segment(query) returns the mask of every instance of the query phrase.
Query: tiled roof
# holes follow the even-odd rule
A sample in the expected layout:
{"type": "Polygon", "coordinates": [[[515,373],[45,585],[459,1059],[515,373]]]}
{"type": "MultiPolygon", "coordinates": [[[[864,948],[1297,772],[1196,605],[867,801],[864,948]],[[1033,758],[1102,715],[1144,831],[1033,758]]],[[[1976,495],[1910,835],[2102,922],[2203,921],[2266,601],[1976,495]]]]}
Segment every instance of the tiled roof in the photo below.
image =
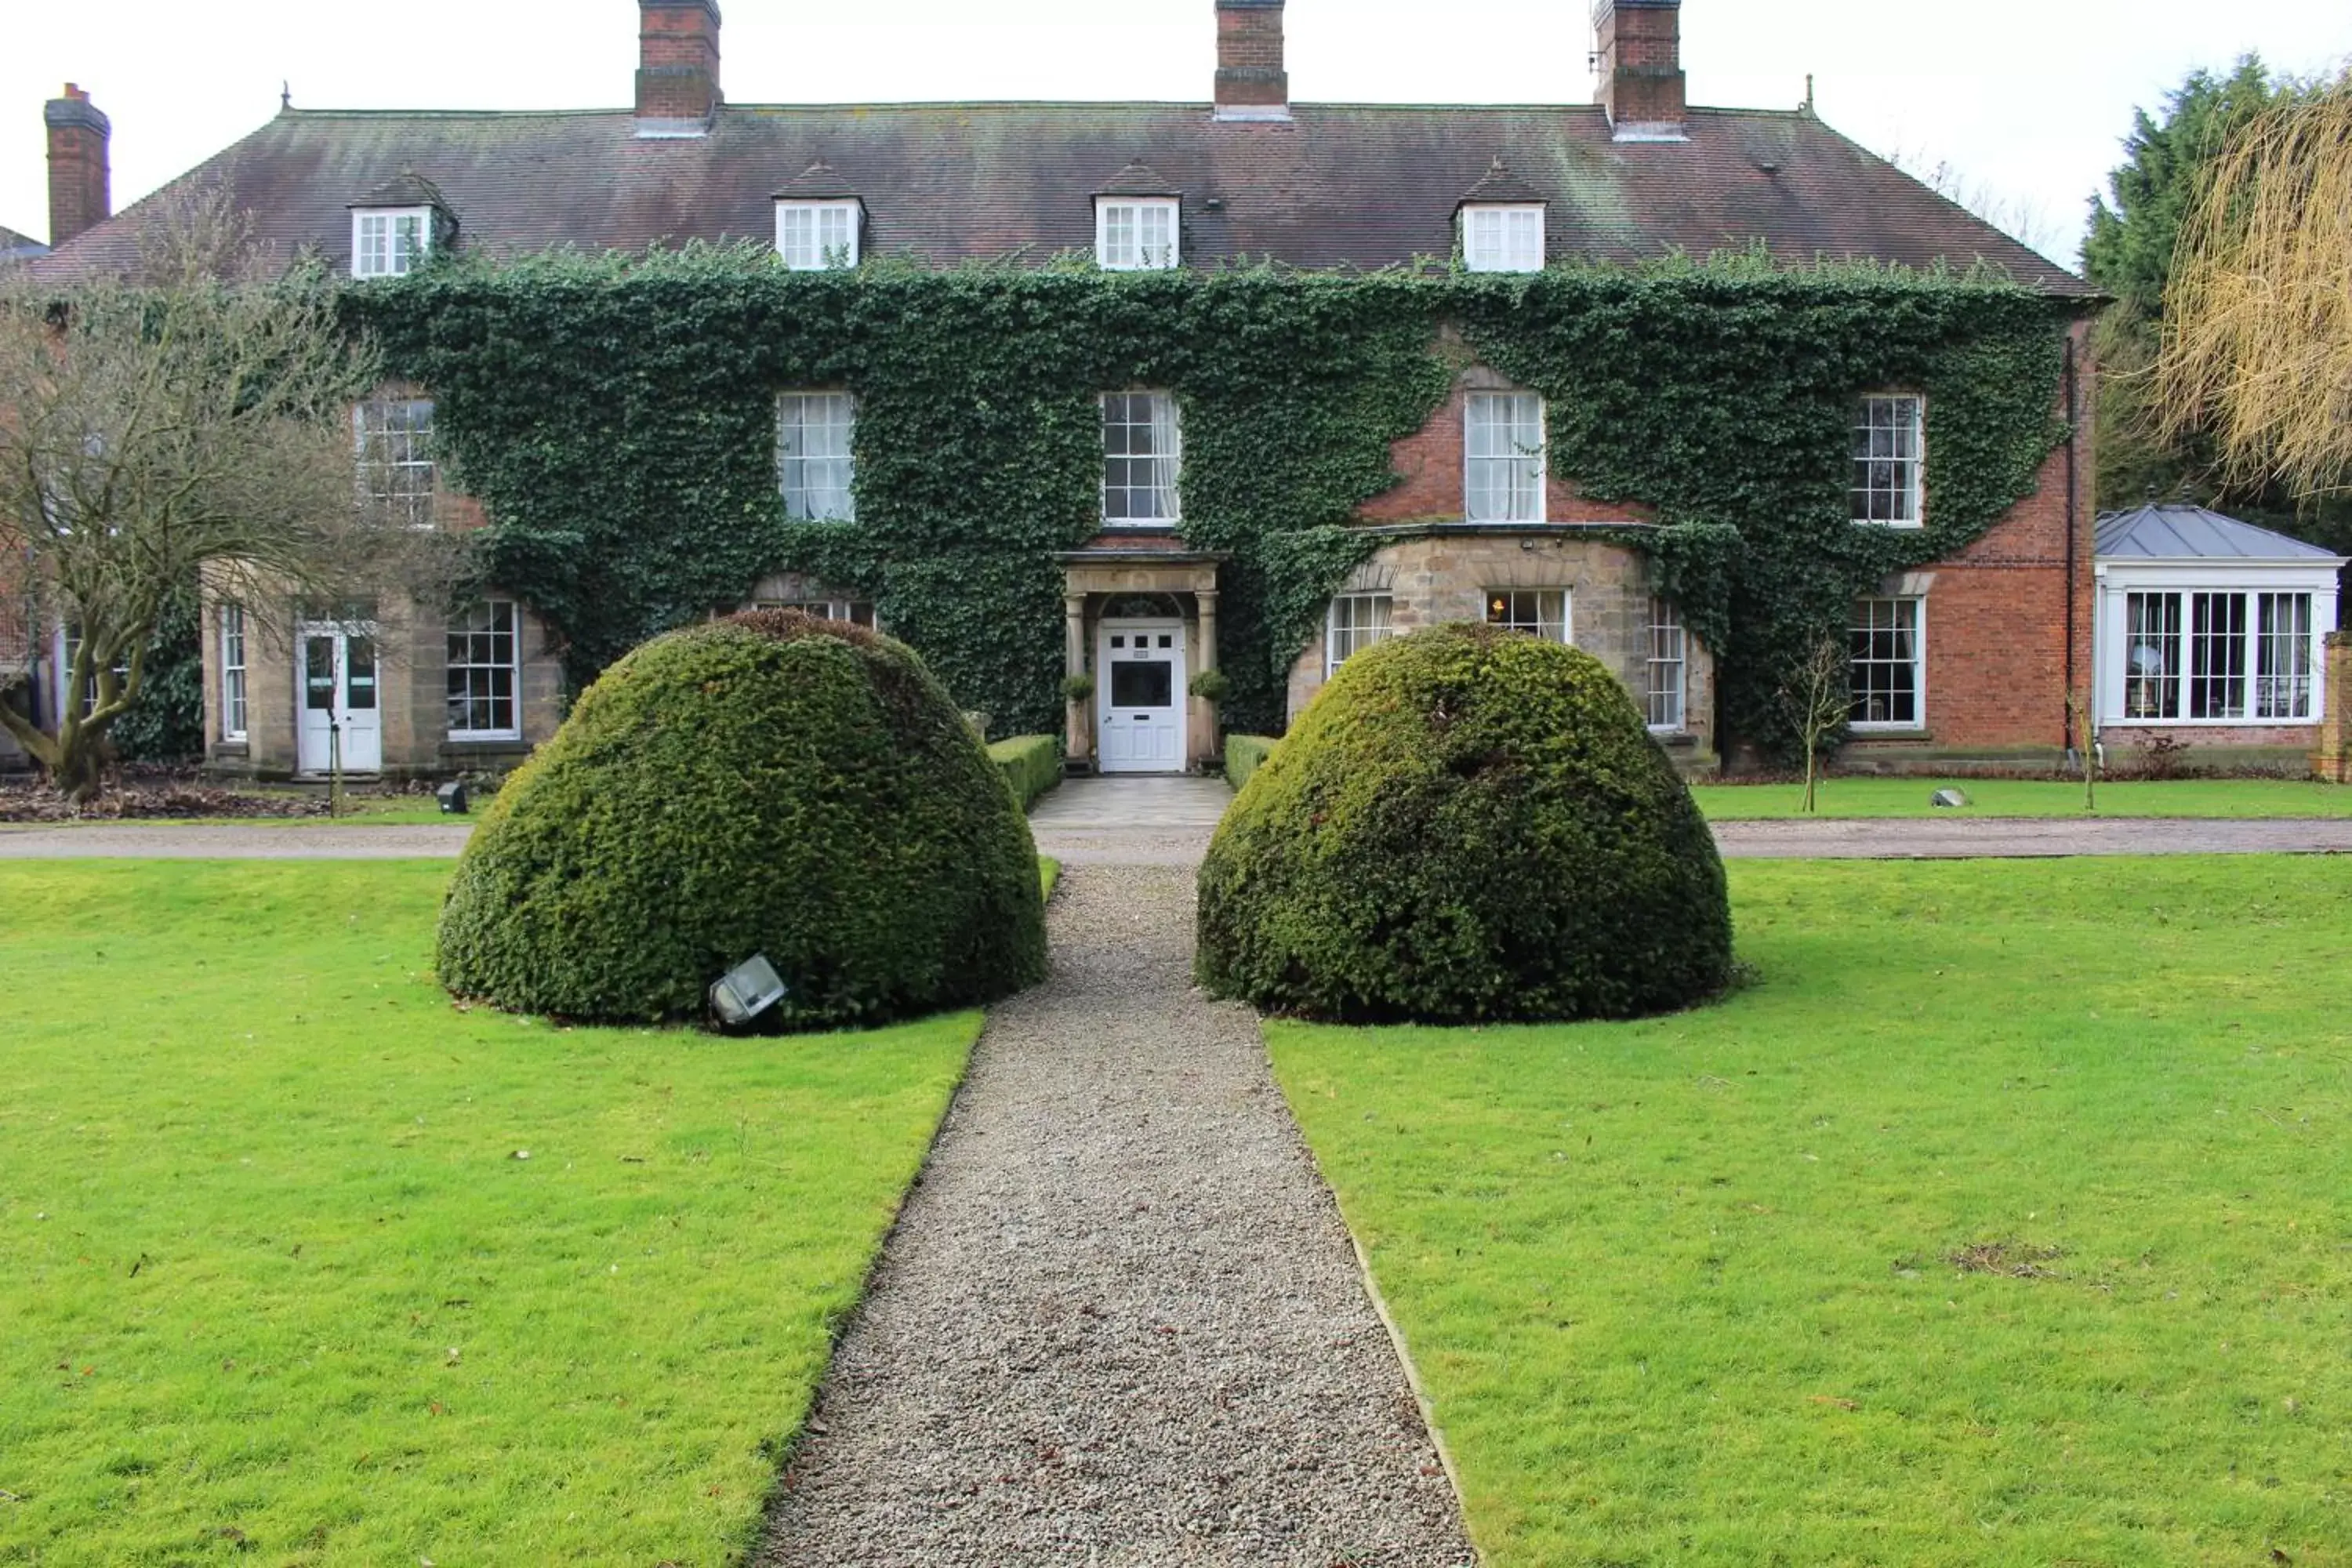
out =
{"type": "MultiPolygon", "coordinates": [[[[2031,288],[2088,298],[2089,286],[1801,111],[1691,110],[1686,142],[1616,142],[1599,107],[1297,105],[1286,123],[1222,123],[1202,104],[1024,104],[724,107],[708,138],[638,139],[627,110],[549,113],[287,111],[186,177],[231,180],[265,240],[348,262],[351,203],[411,172],[443,193],[471,247],[512,254],[567,245],[597,250],[773,237],[772,195],[814,163],[824,163],[868,208],[868,254],[904,253],[937,264],[1091,250],[1095,196],[1139,163],[1183,200],[1183,259],[1194,264],[1247,256],[1306,266],[1375,268],[1450,254],[1457,207],[1502,159],[1514,185],[1548,203],[1549,258],[1621,261],[1764,245],[1788,260],[1869,258],[1914,265],[1991,263],[2031,288]]],[[[60,270],[128,261],[152,197],[79,238],[45,267],[60,270]]]]}
{"type": "Polygon", "coordinates": [[[0,226],[0,262],[19,259],[26,259],[47,254],[47,246],[5,226],[0,226]]]}
{"type": "Polygon", "coordinates": [[[2096,521],[2095,552],[2098,559],[2123,561],[2237,561],[2272,564],[2315,566],[2343,562],[2329,550],[2191,505],[2152,505],[2103,515],[2096,521]]]}

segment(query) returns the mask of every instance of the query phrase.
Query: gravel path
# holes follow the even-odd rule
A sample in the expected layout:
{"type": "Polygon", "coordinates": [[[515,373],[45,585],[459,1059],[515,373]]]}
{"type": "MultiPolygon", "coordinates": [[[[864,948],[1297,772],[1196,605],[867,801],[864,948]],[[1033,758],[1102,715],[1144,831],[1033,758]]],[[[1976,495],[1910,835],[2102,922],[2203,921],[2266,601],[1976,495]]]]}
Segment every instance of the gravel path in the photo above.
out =
{"type": "Polygon", "coordinates": [[[832,1370],[805,1445],[787,1471],[760,1564],[1097,1564],[1454,1565],[1472,1562],[1454,1498],[1392,1343],[1367,1293],[1351,1244],[1269,1073],[1254,1015],[1205,1003],[1191,987],[1192,874],[1177,868],[1087,866],[1067,872],[1052,910],[1055,968],[1047,984],[994,1010],[963,1089],[832,1370]]]}

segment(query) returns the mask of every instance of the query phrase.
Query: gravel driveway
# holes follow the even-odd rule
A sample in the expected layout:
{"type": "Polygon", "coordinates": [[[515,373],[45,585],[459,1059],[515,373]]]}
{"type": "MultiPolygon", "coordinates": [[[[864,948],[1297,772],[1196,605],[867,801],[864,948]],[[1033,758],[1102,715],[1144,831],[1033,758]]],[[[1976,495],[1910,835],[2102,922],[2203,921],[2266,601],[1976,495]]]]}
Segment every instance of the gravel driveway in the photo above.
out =
{"type": "Polygon", "coordinates": [[[1068,870],[1052,910],[1055,969],[1047,984],[994,1010],[966,1083],[834,1365],[805,1444],[787,1471],[761,1564],[1425,1564],[1442,1568],[1472,1562],[1454,1496],[1339,1219],[1271,1079],[1254,1014],[1204,1003],[1190,986],[1192,874],[1188,868],[1086,866],[1068,870]]]}

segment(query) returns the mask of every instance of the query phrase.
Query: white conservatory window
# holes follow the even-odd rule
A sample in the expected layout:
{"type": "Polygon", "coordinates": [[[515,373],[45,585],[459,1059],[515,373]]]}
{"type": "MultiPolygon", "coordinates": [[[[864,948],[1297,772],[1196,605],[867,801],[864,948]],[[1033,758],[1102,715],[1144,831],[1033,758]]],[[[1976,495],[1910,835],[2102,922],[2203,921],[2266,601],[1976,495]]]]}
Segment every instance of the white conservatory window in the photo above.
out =
{"type": "Polygon", "coordinates": [[[1160,525],[1179,521],[1181,434],[1175,400],[1170,394],[1156,392],[1107,394],[1101,400],[1105,461],[1102,486],[1102,520],[1108,525],[1160,525]]]}
{"type": "Polygon", "coordinates": [[[1923,527],[1924,399],[1914,395],[1870,395],[1862,399],[1855,431],[1853,497],[1854,521],[1895,528],[1923,527]]]}
{"type": "Polygon", "coordinates": [[[447,729],[451,740],[519,739],[520,614],[513,601],[491,600],[471,607],[451,620],[447,632],[447,729]]]}
{"type": "Polygon", "coordinates": [[[433,523],[436,475],[433,448],[435,405],[425,399],[384,399],[360,405],[354,416],[362,494],[394,521],[414,527],[428,527],[433,523]]]}
{"type": "Polygon", "coordinates": [[[1173,269],[1179,262],[1179,203],[1174,199],[1097,198],[1097,262],[1103,268],[1113,270],[1173,269]]]}
{"type": "Polygon", "coordinates": [[[787,268],[793,270],[816,270],[856,268],[860,258],[861,205],[854,200],[817,202],[780,201],[777,205],[777,248],[787,268]]]}
{"type": "Polygon", "coordinates": [[[779,481],[789,518],[797,521],[855,521],[855,399],[846,393],[787,393],[778,401],[777,453],[779,481]]]}
{"type": "Polygon", "coordinates": [[[1687,635],[1674,601],[1660,595],[1650,599],[1649,640],[1646,689],[1648,727],[1655,732],[1680,733],[1687,727],[1687,635]]]}
{"type": "Polygon", "coordinates": [[[1561,643],[1570,641],[1570,597],[1565,590],[1493,590],[1486,595],[1486,623],[1561,643]]]}
{"type": "Polygon", "coordinates": [[[359,210],[353,213],[353,248],[352,275],[360,279],[406,275],[430,253],[433,232],[432,212],[429,208],[359,210]]]}
{"type": "Polygon", "coordinates": [[[1470,272],[1541,272],[1545,258],[1545,208],[1538,205],[1465,205],[1462,213],[1464,264],[1470,272]]]}
{"type": "Polygon", "coordinates": [[[2126,595],[2123,720],[2127,722],[2308,721],[2313,717],[2315,663],[2313,595],[2307,593],[2174,592],[2135,592],[2126,595]]]}
{"type": "Polygon", "coordinates": [[[1917,729],[1924,726],[1924,601],[1916,597],[1870,597],[1856,601],[1851,626],[1851,726],[1858,731],[1917,729]]]}
{"type": "Polygon", "coordinates": [[[1545,412],[1542,399],[1532,393],[1472,394],[1467,401],[1465,443],[1465,517],[1472,521],[1496,522],[1542,521],[1545,514],[1545,412]]]}
{"type": "Polygon", "coordinates": [[[241,604],[225,604],[220,608],[221,665],[221,737],[224,742],[236,742],[247,739],[247,666],[246,613],[241,604]]]}
{"type": "Polygon", "coordinates": [[[1359,594],[1338,596],[1331,603],[1326,637],[1326,679],[1354,654],[1392,636],[1393,597],[1388,594],[1359,594]]]}

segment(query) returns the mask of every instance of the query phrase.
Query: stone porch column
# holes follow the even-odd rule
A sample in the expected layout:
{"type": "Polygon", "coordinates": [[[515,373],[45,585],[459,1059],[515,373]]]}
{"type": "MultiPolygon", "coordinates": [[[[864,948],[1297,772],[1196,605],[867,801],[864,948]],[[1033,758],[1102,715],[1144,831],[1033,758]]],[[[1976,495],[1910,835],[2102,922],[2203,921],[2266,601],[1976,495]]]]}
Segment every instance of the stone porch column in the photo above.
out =
{"type": "MultiPolygon", "coordinates": [[[[1086,673],[1085,612],[1087,600],[1085,595],[1066,595],[1066,674],[1073,678],[1086,673]]],[[[1090,705],[1073,699],[1066,700],[1066,755],[1075,762],[1092,758],[1090,705]]]]}
{"type": "Polygon", "coordinates": [[[2325,651],[2325,708],[2313,762],[2314,774],[2326,782],[2352,784],[2352,634],[2339,632],[2327,636],[2325,651]]]}
{"type": "MultiPolygon", "coordinates": [[[[1215,589],[1203,589],[1196,592],[1199,618],[1199,639],[1198,673],[1219,668],[1217,622],[1219,594],[1215,589]]],[[[1195,732],[1206,738],[1199,752],[1203,761],[1220,754],[1222,746],[1217,726],[1217,707],[1202,700],[1193,699],[1192,718],[1195,732]]]]}

